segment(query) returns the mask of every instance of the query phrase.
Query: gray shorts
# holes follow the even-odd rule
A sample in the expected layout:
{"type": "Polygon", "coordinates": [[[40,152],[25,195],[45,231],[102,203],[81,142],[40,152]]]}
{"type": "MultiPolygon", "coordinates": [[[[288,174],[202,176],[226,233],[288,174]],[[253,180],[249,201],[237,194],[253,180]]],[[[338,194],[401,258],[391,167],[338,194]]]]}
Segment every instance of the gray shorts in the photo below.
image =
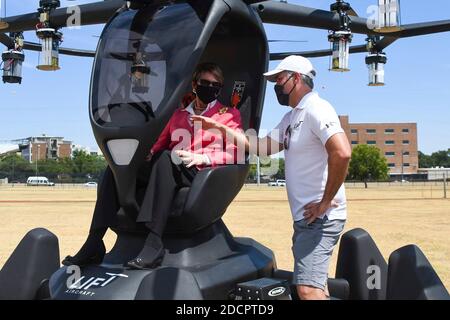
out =
{"type": "Polygon", "coordinates": [[[294,257],[294,267],[293,282],[297,285],[303,285],[310,286],[324,290],[328,279],[328,270],[331,256],[334,249],[344,228],[346,220],[329,220],[325,215],[325,219],[316,219],[312,224],[307,225],[305,220],[296,221],[293,226],[294,232],[292,239],[293,243],[292,249],[294,257]]]}

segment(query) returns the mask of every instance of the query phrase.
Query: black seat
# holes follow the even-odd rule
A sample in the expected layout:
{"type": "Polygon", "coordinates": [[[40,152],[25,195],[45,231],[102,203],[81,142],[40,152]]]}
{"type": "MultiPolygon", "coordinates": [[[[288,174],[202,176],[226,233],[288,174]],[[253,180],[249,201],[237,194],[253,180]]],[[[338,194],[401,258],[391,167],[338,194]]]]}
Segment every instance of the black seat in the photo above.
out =
{"type": "MultiPolygon", "coordinates": [[[[193,181],[191,187],[183,187],[177,193],[174,199],[170,215],[165,232],[167,234],[191,234],[207,227],[211,225],[222,217],[225,212],[227,207],[239,192],[243,185],[249,170],[249,164],[237,164],[235,165],[227,165],[210,168],[206,168],[198,172],[193,181]]],[[[127,215],[122,209],[118,213],[118,225],[112,229],[117,232],[149,232],[142,224],[136,223],[136,217],[127,215]]]]}
{"type": "Polygon", "coordinates": [[[450,300],[449,294],[439,277],[426,257],[420,249],[414,245],[408,245],[395,251],[390,255],[389,262],[388,272],[387,295],[387,299],[392,300],[450,300]]]}
{"type": "Polygon", "coordinates": [[[357,228],[344,233],[341,239],[338,256],[336,271],[336,278],[347,280],[350,286],[350,292],[349,299],[354,300],[386,300],[386,294],[387,270],[387,264],[381,253],[370,235],[363,229],[357,228]],[[371,282],[373,286],[369,287],[367,282],[371,282]],[[372,283],[371,278],[378,283],[372,283]]]}
{"type": "Polygon", "coordinates": [[[182,188],[175,198],[171,214],[166,229],[166,234],[177,233],[192,233],[202,229],[212,224],[221,218],[228,206],[238,193],[242,187],[247,176],[249,168],[249,164],[243,164],[239,165],[229,165],[204,169],[199,172],[194,179],[191,188],[182,188]]]}

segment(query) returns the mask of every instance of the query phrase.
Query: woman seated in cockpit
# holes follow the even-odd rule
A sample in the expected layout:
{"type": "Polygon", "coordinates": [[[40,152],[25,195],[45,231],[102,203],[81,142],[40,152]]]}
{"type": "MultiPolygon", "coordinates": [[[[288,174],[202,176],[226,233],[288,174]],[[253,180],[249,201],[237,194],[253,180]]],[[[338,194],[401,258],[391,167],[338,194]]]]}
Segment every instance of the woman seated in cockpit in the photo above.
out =
{"type": "MultiPolygon", "coordinates": [[[[205,63],[198,65],[192,77],[193,101],[185,104],[174,113],[147,157],[147,164],[141,170],[139,179],[148,180],[146,191],[136,222],[144,222],[149,231],[144,247],[135,259],[129,261],[126,265],[132,268],[143,269],[156,267],[162,260],[165,251],[161,240],[176,192],[183,187],[189,187],[198,171],[206,167],[237,163],[239,153],[233,139],[227,139],[226,130],[242,130],[241,118],[240,113],[237,109],[224,106],[217,100],[224,83],[223,73],[217,65],[212,63],[205,63]],[[193,121],[191,117],[199,115],[212,118],[225,126],[223,131],[209,130],[201,125],[201,121],[193,121]]],[[[65,265],[83,265],[101,263],[106,251],[103,241],[103,237],[109,227],[113,226],[113,218],[104,216],[106,212],[117,212],[120,208],[117,199],[105,199],[102,194],[116,194],[114,179],[111,170],[107,168],[101,186],[88,238],[78,253],[74,256],[68,256],[61,262],[65,265]]]]}

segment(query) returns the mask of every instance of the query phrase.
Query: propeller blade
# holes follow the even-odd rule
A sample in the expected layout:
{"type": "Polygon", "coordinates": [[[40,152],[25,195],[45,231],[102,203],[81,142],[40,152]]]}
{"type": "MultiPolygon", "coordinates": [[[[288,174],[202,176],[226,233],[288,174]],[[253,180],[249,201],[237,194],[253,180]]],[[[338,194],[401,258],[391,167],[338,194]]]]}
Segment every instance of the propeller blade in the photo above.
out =
{"type": "MultiPolygon", "coordinates": [[[[85,57],[94,57],[95,55],[95,51],[66,48],[59,48],[59,52],[62,54],[74,56],[85,57]]],[[[13,39],[3,33],[0,33],[0,42],[4,44],[4,45],[8,47],[8,49],[14,48],[14,43],[13,39]]],[[[41,50],[41,44],[25,41],[24,44],[23,49],[32,51],[36,51],[40,52],[41,50]]]]}
{"type": "Polygon", "coordinates": [[[0,33],[0,42],[5,45],[8,49],[14,48],[14,41],[7,35],[3,33],[0,33]]]}
{"type": "MultiPolygon", "coordinates": [[[[95,51],[77,49],[67,48],[62,47],[60,48],[59,49],[59,53],[66,55],[81,57],[95,57],[95,51]]],[[[26,41],[25,40],[23,49],[32,51],[36,51],[40,52],[41,50],[41,44],[26,41]]]]}
{"type": "MultiPolygon", "coordinates": [[[[291,55],[299,55],[308,58],[324,57],[333,55],[332,54],[332,50],[330,49],[327,49],[323,50],[310,51],[296,52],[274,53],[270,53],[270,60],[274,61],[275,60],[281,60],[291,55]]],[[[359,46],[354,46],[350,47],[350,53],[360,53],[367,52],[367,48],[366,45],[357,45],[359,46]]]]}
{"type": "Polygon", "coordinates": [[[416,36],[425,35],[450,31],[450,20],[442,20],[440,21],[436,21],[421,23],[403,25],[401,26],[402,30],[397,32],[392,33],[387,35],[401,38],[412,37],[416,36]]]}
{"type": "MultiPolygon", "coordinates": [[[[340,23],[338,14],[333,12],[297,5],[272,1],[251,4],[251,6],[258,14],[263,22],[275,24],[329,30],[338,30],[340,23]]],[[[435,21],[431,22],[403,25],[401,31],[391,33],[381,32],[376,32],[368,27],[367,19],[355,16],[351,16],[351,31],[356,34],[379,35],[400,38],[416,36],[442,32],[450,31],[450,20],[435,21]]]]}
{"type": "Polygon", "coordinates": [[[350,9],[347,11],[348,15],[352,16],[359,17],[359,16],[354,9],[350,6],[350,9]]]}
{"type": "Polygon", "coordinates": [[[352,9],[351,9],[347,12],[349,16],[359,17],[357,13],[352,9]]]}
{"type": "MultiPolygon", "coordinates": [[[[136,54],[135,52],[110,52],[109,55],[111,57],[118,60],[133,61],[135,60],[136,54]]],[[[147,52],[140,58],[144,61],[160,61],[165,60],[164,54],[160,52],[147,52]]]]}
{"type": "MultiPolygon", "coordinates": [[[[88,25],[106,23],[115,12],[120,8],[125,5],[125,1],[121,0],[110,0],[106,1],[102,1],[78,6],[81,13],[81,25],[88,25]]],[[[39,21],[39,14],[36,12],[27,14],[4,18],[3,20],[9,24],[8,28],[2,30],[2,32],[14,32],[34,30],[36,25],[39,21]]],[[[67,8],[61,8],[57,9],[50,14],[51,25],[57,28],[66,26],[68,20],[73,14],[69,7],[67,8]]]]}
{"type": "MultiPolygon", "coordinates": [[[[339,14],[334,12],[292,4],[271,1],[252,4],[251,6],[258,14],[264,23],[268,23],[293,26],[304,27],[328,30],[337,30],[340,26],[340,21],[339,14]]],[[[352,23],[351,25],[352,33],[373,34],[376,33],[367,27],[367,20],[353,15],[351,18],[352,23]]]]}
{"type": "Polygon", "coordinates": [[[309,42],[306,40],[268,40],[268,42],[297,42],[295,43],[299,42],[297,43],[304,42],[309,42]]]}
{"type": "Polygon", "coordinates": [[[385,36],[380,40],[376,42],[375,46],[378,50],[382,51],[397,40],[399,39],[396,37],[385,36]]]}

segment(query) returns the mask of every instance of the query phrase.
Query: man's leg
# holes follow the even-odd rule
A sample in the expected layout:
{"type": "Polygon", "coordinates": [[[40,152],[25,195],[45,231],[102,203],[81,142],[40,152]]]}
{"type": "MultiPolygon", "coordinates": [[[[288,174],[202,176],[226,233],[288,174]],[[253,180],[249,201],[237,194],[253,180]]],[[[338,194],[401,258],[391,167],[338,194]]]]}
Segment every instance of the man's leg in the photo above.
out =
{"type": "Polygon", "coordinates": [[[321,300],[328,299],[329,294],[327,287],[329,262],[334,248],[344,227],[345,221],[341,220],[335,220],[329,221],[325,216],[325,219],[316,219],[313,223],[309,225],[303,220],[294,223],[293,250],[295,260],[294,273],[294,281],[297,285],[297,292],[301,300],[321,300]]]}
{"type": "Polygon", "coordinates": [[[306,286],[301,285],[297,286],[297,293],[301,300],[325,300],[328,298],[327,297],[324,290],[310,286],[306,286]]]}

